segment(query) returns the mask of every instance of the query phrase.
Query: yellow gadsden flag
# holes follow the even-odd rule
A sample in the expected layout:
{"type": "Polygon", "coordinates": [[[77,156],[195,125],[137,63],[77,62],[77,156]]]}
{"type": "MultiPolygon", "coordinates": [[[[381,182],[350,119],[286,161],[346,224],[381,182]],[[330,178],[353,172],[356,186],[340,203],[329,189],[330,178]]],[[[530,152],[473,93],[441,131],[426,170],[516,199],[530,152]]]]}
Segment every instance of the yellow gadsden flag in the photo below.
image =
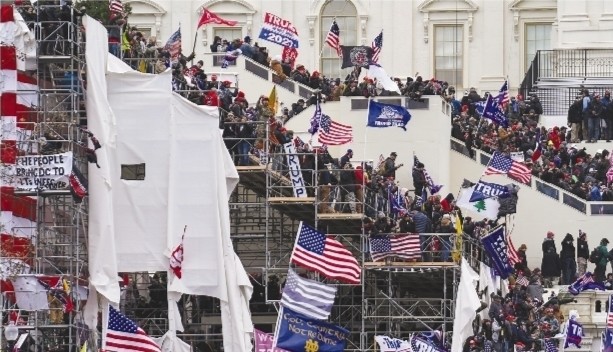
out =
{"type": "Polygon", "coordinates": [[[462,257],[463,239],[463,232],[462,223],[459,216],[457,214],[455,217],[455,225],[456,231],[454,247],[452,251],[452,258],[456,263],[460,262],[462,257]]]}
{"type": "Polygon", "coordinates": [[[273,87],[269,95],[269,102],[268,100],[269,107],[272,111],[275,116],[276,116],[277,112],[278,102],[276,90],[276,86],[273,86],[273,87]]]}

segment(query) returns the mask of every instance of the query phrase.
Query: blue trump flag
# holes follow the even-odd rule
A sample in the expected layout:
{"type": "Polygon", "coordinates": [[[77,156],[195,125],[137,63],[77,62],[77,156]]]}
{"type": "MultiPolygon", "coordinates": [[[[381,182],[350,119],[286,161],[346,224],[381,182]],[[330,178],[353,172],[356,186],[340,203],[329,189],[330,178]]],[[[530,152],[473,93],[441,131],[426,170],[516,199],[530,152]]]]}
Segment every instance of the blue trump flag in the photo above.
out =
{"type": "Polygon", "coordinates": [[[499,125],[504,127],[508,127],[508,120],[497,99],[489,95],[487,99],[484,107],[482,116],[491,120],[499,125]]]}
{"type": "Polygon", "coordinates": [[[309,318],[305,316],[295,312],[290,309],[283,307],[279,313],[280,317],[278,324],[276,338],[276,347],[284,349],[288,351],[307,351],[330,352],[343,352],[346,346],[346,341],[350,334],[349,331],[341,327],[330,324],[324,321],[309,318]]]}
{"type": "Polygon", "coordinates": [[[482,244],[492,263],[494,268],[502,279],[507,279],[509,274],[513,272],[513,269],[510,264],[508,257],[508,252],[506,240],[505,230],[504,226],[500,226],[481,239],[482,244]]]}
{"type": "Polygon", "coordinates": [[[371,100],[369,104],[368,113],[368,121],[367,126],[372,127],[389,127],[396,126],[401,128],[406,131],[406,126],[410,120],[411,116],[408,110],[401,106],[376,102],[371,100]]]}
{"type": "Polygon", "coordinates": [[[609,329],[605,329],[602,333],[601,342],[601,350],[599,351],[606,352],[613,352],[613,330],[609,329]]]}
{"type": "Polygon", "coordinates": [[[475,186],[470,198],[469,202],[474,202],[491,198],[506,198],[511,196],[509,189],[505,186],[493,183],[479,181],[475,186]]]}
{"type": "Polygon", "coordinates": [[[575,282],[568,286],[568,290],[571,294],[576,295],[584,291],[589,290],[599,290],[604,291],[605,289],[603,283],[595,281],[591,272],[587,272],[579,277],[575,282]]]}
{"type": "Polygon", "coordinates": [[[569,348],[571,343],[577,348],[581,348],[582,337],[584,336],[583,331],[583,325],[578,322],[574,319],[569,319],[567,325],[566,331],[565,348],[569,348]]]}

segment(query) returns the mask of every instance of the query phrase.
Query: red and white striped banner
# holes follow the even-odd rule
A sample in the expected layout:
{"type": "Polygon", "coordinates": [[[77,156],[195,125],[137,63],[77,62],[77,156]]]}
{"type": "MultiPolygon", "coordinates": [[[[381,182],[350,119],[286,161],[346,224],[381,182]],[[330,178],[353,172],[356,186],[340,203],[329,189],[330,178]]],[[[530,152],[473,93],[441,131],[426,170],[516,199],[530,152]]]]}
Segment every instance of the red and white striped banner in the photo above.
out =
{"type": "MultiPolygon", "coordinates": [[[[25,142],[30,136],[36,121],[35,107],[39,105],[37,80],[25,72],[26,40],[31,34],[21,17],[11,5],[1,5],[0,10],[0,87],[0,172],[4,178],[14,172],[17,157],[26,153],[25,142]]],[[[13,187],[6,185],[0,188],[0,278],[3,290],[8,289],[7,278],[16,274],[29,273],[33,254],[32,248],[33,238],[36,234],[37,198],[22,196],[15,196],[13,187]]]]}

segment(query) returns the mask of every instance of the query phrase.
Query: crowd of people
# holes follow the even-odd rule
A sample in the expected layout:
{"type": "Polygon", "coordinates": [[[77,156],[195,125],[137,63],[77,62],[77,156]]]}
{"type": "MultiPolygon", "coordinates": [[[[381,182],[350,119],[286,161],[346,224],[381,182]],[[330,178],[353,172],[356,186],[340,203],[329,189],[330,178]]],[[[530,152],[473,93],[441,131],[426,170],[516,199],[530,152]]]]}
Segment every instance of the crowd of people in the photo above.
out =
{"type": "MultiPolygon", "coordinates": [[[[472,88],[461,100],[456,99],[453,91],[444,97],[452,104],[452,127],[451,136],[464,142],[470,156],[474,157],[474,149],[480,149],[488,153],[498,151],[508,155],[518,152],[522,154],[526,165],[531,167],[533,176],[569,192],[584,200],[593,201],[613,201],[613,175],[607,174],[611,167],[611,155],[609,150],[600,149],[593,155],[586,152],[586,148],[578,145],[583,139],[581,132],[581,123],[574,122],[574,111],[579,103],[583,104],[583,99],[574,103],[569,112],[569,126],[561,126],[548,129],[538,125],[543,106],[535,93],[525,100],[522,96],[512,97],[504,112],[510,124],[505,128],[480,117],[478,105],[487,98],[487,93],[483,98],[472,88]]],[[[587,117],[587,121],[596,120],[592,117],[587,117]]],[[[585,99],[590,99],[587,95],[585,99]]]]}
{"type": "MultiPolygon", "coordinates": [[[[522,244],[517,252],[520,260],[514,267],[514,274],[509,279],[508,293],[504,296],[499,292],[490,293],[491,304],[484,306],[488,313],[479,326],[478,333],[466,339],[463,351],[512,351],[514,346],[520,351],[538,351],[544,349],[544,341],[564,332],[562,324],[569,318],[562,314],[560,306],[574,301],[573,297],[555,296],[552,291],[547,300],[548,289],[555,285],[570,285],[585,274],[589,263],[595,264],[594,281],[603,282],[606,290],[613,290],[613,272],[605,276],[606,268],[610,262],[613,271],[613,250],[608,249],[609,240],[605,237],[597,241],[598,245],[589,246],[587,234],[580,230],[577,238],[568,232],[561,241],[561,249],[558,254],[554,232],[548,232],[542,244],[542,258],[540,266],[529,267],[526,257],[527,246],[522,244]]],[[[479,292],[483,296],[485,292],[479,292]]]]}
{"type": "MultiPolygon", "coordinates": [[[[457,250],[455,219],[459,219],[467,239],[477,240],[499,224],[497,219],[477,221],[463,215],[456,206],[453,194],[439,195],[428,182],[424,173],[425,165],[416,160],[411,170],[413,186],[396,183],[395,172],[404,165],[395,163],[398,155],[395,151],[376,165],[369,163],[352,163],[353,153],[351,149],[339,157],[332,156],[325,147],[316,148],[298,139],[283,124],[312,104],[340,100],[341,96],[382,96],[399,94],[382,89],[375,79],[365,78],[357,67],[347,77],[331,79],[280,56],[270,57],[268,51],[247,37],[230,41],[216,37],[210,47],[212,53],[225,53],[235,51],[271,69],[281,79],[289,79],[312,88],[317,93],[308,99],[300,99],[289,106],[270,101],[268,96],[262,95],[251,105],[244,93],[227,81],[218,82],[215,75],[207,76],[202,60],[188,66],[194,55],[180,57],[177,62],[171,62],[169,52],[155,44],[155,38],[144,39],[134,27],[124,32],[130,39],[129,50],[122,42],[123,57],[137,69],[158,73],[172,68],[174,88],[196,103],[220,107],[224,139],[238,166],[272,161],[274,169],[285,175],[289,172],[283,165],[283,144],[293,141],[300,159],[303,177],[310,195],[318,194],[318,212],[323,213],[363,213],[363,229],[370,238],[397,233],[420,233],[422,261],[452,261],[452,251],[457,250]],[[144,67],[141,58],[152,58],[144,67]],[[319,185],[319,191],[315,194],[314,185],[319,185]]],[[[603,99],[584,90],[569,109],[568,125],[547,129],[538,125],[542,107],[537,95],[511,97],[504,109],[510,126],[504,127],[481,118],[479,107],[487,98],[472,88],[457,99],[454,87],[435,79],[425,80],[417,75],[405,80],[395,79],[402,95],[415,99],[430,95],[440,95],[452,105],[452,137],[462,141],[472,157],[476,148],[487,152],[522,153],[534,176],[589,201],[613,201],[613,186],[606,176],[610,166],[610,150],[599,150],[592,156],[576,143],[612,138],[613,109],[608,92],[603,99]]],[[[558,254],[553,232],[548,233],[542,245],[543,256],[541,266],[530,270],[526,258],[527,245],[520,245],[518,252],[521,260],[510,280],[509,294],[491,293],[487,318],[482,320],[477,333],[466,340],[462,351],[508,351],[512,349],[528,351],[543,349],[543,341],[559,334],[564,319],[559,306],[567,302],[554,297],[543,303],[545,290],[555,284],[567,285],[586,272],[588,263],[595,263],[594,277],[613,290],[613,273],[605,275],[608,262],[613,267],[613,253],[607,249],[608,241],[605,237],[593,248],[588,247],[587,234],[580,231],[576,241],[570,233],[565,236],[558,254]],[[591,252],[600,253],[595,258],[591,252]]],[[[268,285],[268,299],[279,299],[282,286],[276,277],[252,277],[254,288],[253,311],[267,312],[265,290],[268,285]]]]}

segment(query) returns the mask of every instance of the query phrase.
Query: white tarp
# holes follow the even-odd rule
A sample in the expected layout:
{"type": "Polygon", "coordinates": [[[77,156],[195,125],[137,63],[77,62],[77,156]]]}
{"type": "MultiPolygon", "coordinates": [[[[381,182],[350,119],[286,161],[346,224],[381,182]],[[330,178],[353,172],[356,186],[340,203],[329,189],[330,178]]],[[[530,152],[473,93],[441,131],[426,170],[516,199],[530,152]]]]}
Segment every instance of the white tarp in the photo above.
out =
{"type": "Polygon", "coordinates": [[[113,184],[110,165],[113,165],[116,135],[115,128],[115,118],[109,104],[107,94],[106,70],[108,47],[108,33],[102,24],[88,16],[84,16],[83,23],[86,28],[87,41],[86,50],[87,72],[87,85],[86,104],[88,120],[88,129],[93,132],[101,144],[101,148],[96,151],[99,167],[90,163],[88,168],[89,196],[88,245],[88,252],[90,280],[90,298],[85,309],[85,321],[93,329],[97,324],[97,317],[98,307],[96,297],[97,293],[101,294],[106,300],[118,304],[120,299],[120,288],[117,279],[118,272],[115,245],[112,192],[113,184]]]}
{"type": "Polygon", "coordinates": [[[472,334],[472,323],[476,315],[476,311],[481,305],[478,295],[476,291],[475,283],[479,278],[478,274],[471,268],[466,259],[462,258],[460,282],[458,287],[455,310],[453,325],[453,334],[451,351],[461,351],[466,338],[472,334]]]}
{"type": "MultiPolygon", "coordinates": [[[[114,211],[114,224],[118,272],[157,271],[164,271],[168,269],[168,259],[164,254],[167,244],[169,201],[170,154],[171,102],[171,71],[156,75],[147,75],[134,71],[123,73],[107,73],[107,92],[110,105],[116,119],[116,146],[111,166],[113,187],[111,191],[114,211]],[[144,164],[144,180],[121,179],[122,166],[135,165],[144,164]]],[[[183,172],[181,167],[176,172],[183,172]]]]}
{"type": "MultiPolygon", "coordinates": [[[[169,294],[175,292],[214,296],[221,300],[222,324],[225,352],[241,352],[251,350],[252,323],[248,305],[252,290],[247,274],[235,253],[230,239],[229,196],[238,182],[238,175],[218,130],[218,112],[216,108],[194,105],[171,91],[170,72],[155,76],[131,71],[115,57],[106,53],[106,33],[101,25],[92,25],[92,20],[86,17],[88,47],[105,47],[96,59],[87,56],[89,76],[93,59],[96,72],[92,72],[96,81],[101,73],[104,85],[95,83],[92,91],[90,75],[88,78],[88,105],[92,99],[96,112],[87,118],[98,117],[96,134],[112,131],[113,138],[105,138],[107,143],[101,167],[110,177],[94,184],[99,192],[97,200],[90,196],[91,202],[102,201],[105,205],[90,206],[90,251],[109,246],[99,236],[102,225],[106,225],[105,241],[113,244],[113,248],[107,248],[105,262],[90,259],[90,272],[100,273],[112,261],[117,269],[111,278],[98,274],[98,279],[116,280],[117,271],[152,271],[169,269],[169,252],[179,244],[185,225],[187,229],[185,236],[181,280],[170,276],[169,294]],[[121,180],[121,164],[125,165],[144,164],[144,180],[121,180]],[[108,90],[103,77],[107,67],[108,90]],[[107,114],[100,119],[100,111],[107,114]]],[[[179,324],[170,325],[171,335],[179,324]]],[[[97,290],[107,288],[99,283],[97,290]]]]}

